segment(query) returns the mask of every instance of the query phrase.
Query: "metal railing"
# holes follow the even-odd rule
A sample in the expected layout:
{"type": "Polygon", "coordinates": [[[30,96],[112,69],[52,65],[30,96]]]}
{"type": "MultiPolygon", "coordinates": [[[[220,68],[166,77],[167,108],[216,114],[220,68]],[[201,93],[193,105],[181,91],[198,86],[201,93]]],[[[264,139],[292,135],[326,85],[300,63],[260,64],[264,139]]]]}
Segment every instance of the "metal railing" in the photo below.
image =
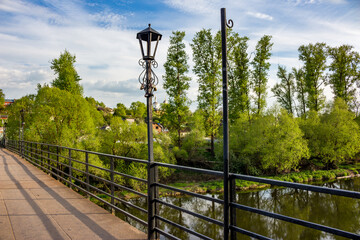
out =
{"type": "MultiPolygon", "coordinates": [[[[117,211],[134,220],[142,225],[147,226],[148,214],[147,210],[116,196],[115,191],[119,189],[130,192],[146,200],[147,194],[135,190],[127,186],[124,186],[116,182],[116,176],[127,178],[143,183],[146,187],[147,180],[119,172],[114,170],[114,161],[122,161],[135,162],[146,165],[149,168],[156,168],[160,167],[188,171],[200,174],[214,175],[220,177],[224,177],[223,172],[157,162],[150,164],[146,161],[141,159],[129,158],[48,144],[25,141],[15,141],[7,140],[6,147],[10,150],[17,153],[35,165],[72,187],[97,200],[110,207],[112,211],[117,211]],[[89,158],[90,154],[109,159],[109,168],[100,167],[90,163],[89,158]],[[116,204],[117,202],[135,210],[142,214],[142,217],[136,216],[120,208],[116,204]],[[109,186],[108,191],[96,187],[91,184],[90,179],[99,181],[109,186]],[[103,199],[95,194],[94,191],[103,194],[110,198],[110,202],[103,199]],[[97,175],[90,169],[96,169],[108,173],[102,176],[97,175]],[[77,159],[80,155],[84,155],[82,159],[77,159]]],[[[269,238],[241,228],[237,226],[236,215],[236,209],[254,213],[328,233],[352,239],[360,239],[360,235],[327,226],[255,208],[243,205],[236,202],[236,180],[242,180],[298,189],[340,196],[357,199],[360,199],[360,193],[358,192],[288,182],[239,174],[235,174],[229,173],[229,187],[230,195],[228,204],[230,208],[229,220],[230,224],[224,231],[230,231],[230,239],[237,239],[237,233],[243,234],[256,239],[271,239],[269,238]]],[[[161,228],[159,222],[169,225],[201,239],[213,239],[175,222],[158,215],[158,211],[155,211],[155,225],[153,231],[163,236],[168,239],[180,239],[161,228]]],[[[156,197],[154,200],[156,208],[161,205],[190,215],[221,227],[225,227],[224,221],[221,221],[170,203],[156,197]]],[[[173,187],[164,183],[156,182],[154,188],[157,192],[159,188],[174,192],[177,192],[215,203],[223,205],[225,204],[224,200],[173,187]]]]}

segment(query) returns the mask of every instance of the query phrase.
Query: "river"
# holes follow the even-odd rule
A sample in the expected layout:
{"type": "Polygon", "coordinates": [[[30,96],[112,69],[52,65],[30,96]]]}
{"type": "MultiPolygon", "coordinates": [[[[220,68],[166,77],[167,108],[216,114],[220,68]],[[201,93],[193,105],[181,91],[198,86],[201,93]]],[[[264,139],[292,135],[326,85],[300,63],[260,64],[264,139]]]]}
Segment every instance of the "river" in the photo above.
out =
{"type": "MultiPolygon", "coordinates": [[[[360,200],[307,191],[288,188],[268,188],[268,189],[249,191],[239,191],[236,197],[236,201],[241,204],[284,215],[328,226],[355,233],[360,234],[360,200]]],[[[309,239],[313,240],[322,239],[346,239],[279,220],[240,210],[237,210],[237,226],[244,229],[275,239],[309,239]]],[[[223,234],[221,227],[207,222],[192,216],[164,206],[159,209],[161,216],[214,239],[221,239],[223,234]]],[[[222,221],[223,209],[221,205],[197,198],[183,195],[179,197],[162,197],[162,200],[187,209],[193,212],[199,213],[213,218],[222,221]]],[[[343,189],[355,191],[360,191],[360,178],[350,178],[315,184],[325,187],[343,189]]],[[[161,223],[161,228],[181,239],[199,239],[169,225],[161,223]]],[[[132,199],[131,202],[140,206],[145,207],[145,201],[142,199],[132,199]]],[[[218,194],[208,194],[211,196],[222,199],[224,195],[218,194]]],[[[237,239],[252,239],[246,236],[238,234],[237,239]]],[[[129,219],[125,219],[137,227],[141,227],[129,219]]]]}

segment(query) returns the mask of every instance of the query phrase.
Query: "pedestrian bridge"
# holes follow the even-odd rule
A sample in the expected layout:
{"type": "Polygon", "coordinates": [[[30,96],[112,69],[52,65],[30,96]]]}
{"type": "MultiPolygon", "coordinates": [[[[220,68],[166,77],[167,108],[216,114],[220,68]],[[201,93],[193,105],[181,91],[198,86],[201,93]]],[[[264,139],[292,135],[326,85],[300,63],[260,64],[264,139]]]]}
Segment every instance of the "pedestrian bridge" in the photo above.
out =
{"type": "Polygon", "coordinates": [[[89,240],[98,239],[146,239],[146,234],[133,227],[64,185],[17,155],[3,148],[0,151],[0,240],[7,240],[34,239],[39,240],[44,239],[85,239],[89,240]]]}
{"type": "MultiPolygon", "coordinates": [[[[6,149],[0,149],[0,239],[130,239],[182,239],[177,236],[180,232],[189,234],[185,239],[214,239],[206,235],[206,231],[198,232],[190,226],[175,222],[163,215],[165,211],[179,212],[192,216],[195,222],[212,229],[216,228],[218,232],[216,239],[233,240],[243,238],[244,235],[257,239],[272,239],[240,227],[238,218],[244,217],[239,210],[249,212],[276,220],[323,232],[332,237],[340,236],[351,239],[360,239],[356,229],[350,232],[324,225],[241,204],[236,199],[236,180],[243,180],[302,190],[310,192],[340,196],[355,199],[360,199],[359,192],[282,181],[271,179],[211,170],[124,157],[55,145],[50,144],[26,141],[6,140],[6,149]],[[205,175],[217,176],[224,179],[224,184],[228,189],[228,199],[221,199],[195,193],[171,186],[157,179],[158,167],[174,169],[205,175]],[[191,211],[185,206],[178,206],[159,196],[159,188],[191,196],[223,207],[223,212],[213,216],[208,216],[195,211],[191,211]],[[115,165],[121,161],[132,162],[146,166],[148,171],[147,176],[140,178],[117,171],[115,165]],[[124,185],[117,181],[118,176],[147,185],[147,193],[141,192],[124,185]],[[113,212],[122,214],[126,220],[148,233],[143,233],[90,201],[86,197],[95,199],[113,212]],[[146,203],[147,207],[137,205],[125,200],[117,194],[122,191],[129,192],[137,196],[146,203]],[[90,159],[96,156],[108,163],[104,168],[93,164],[90,159]],[[169,225],[178,230],[169,232],[169,225]],[[65,184],[77,191],[70,190],[65,184]],[[94,185],[95,181],[103,185],[94,185]],[[82,192],[85,197],[76,192],[82,192]],[[100,194],[108,198],[101,198],[100,194]]],[[[249,219],[253,224],[257,224],[256,220],[249,219]]]]}

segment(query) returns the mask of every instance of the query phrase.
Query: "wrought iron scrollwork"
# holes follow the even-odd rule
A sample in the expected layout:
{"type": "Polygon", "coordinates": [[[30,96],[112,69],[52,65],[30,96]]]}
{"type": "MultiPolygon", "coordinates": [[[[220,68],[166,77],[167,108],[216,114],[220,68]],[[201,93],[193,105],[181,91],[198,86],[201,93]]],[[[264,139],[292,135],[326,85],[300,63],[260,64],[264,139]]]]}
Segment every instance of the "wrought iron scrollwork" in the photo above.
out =
{"type": "Polygon", "coordinates": [[[229,19],[227,23],[226,22],[226,26],[229,28],[232,28],[233,26],[233,20],[231,19],[229,19]]]}
{"type": "Polygon", "coordinates": [[[154,60],[146,60],[140,59],[138,63],[143,69],[138,78],[139,83],[141,84],[140,89],[145,91],[145,97],[149,97],[153,95],[153,91],[156,91],[157,89],[156,87],[159,81],[158,77],[152,69],[151,67],[156,68],[158,67],[158,63],[154,60]],[[151,72],[150,73],[150,79],[148,80],[147,70],[147,66],[151,72]]]}

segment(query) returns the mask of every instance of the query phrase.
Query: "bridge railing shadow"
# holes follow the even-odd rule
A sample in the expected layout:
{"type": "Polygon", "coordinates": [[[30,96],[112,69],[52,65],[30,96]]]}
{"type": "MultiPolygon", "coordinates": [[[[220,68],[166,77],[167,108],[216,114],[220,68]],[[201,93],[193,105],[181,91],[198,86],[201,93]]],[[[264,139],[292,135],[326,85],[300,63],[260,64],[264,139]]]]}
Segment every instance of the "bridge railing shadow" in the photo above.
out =
{"type": "MultiPolygon", "coordinates": [[[[216,176],[220,178],[224,177],[224,172],[156,162],[151,165],[145,160],[124,157],[83,150],[36,142],[7,140],[6,147],[10,150],[17,153],[32,163],[50,174],[70,187],[75,189],[109,207],[110,211],[120,213],[139,224],[141,229],[146,231],[148,217],[147,204],[137,205],[123,199],[115,193],[119,190],[126,191],[144,199],[143,203],[147,202],[147,195],[128,186],[124,186],[116,181],[117,175],[138,182],[146,186],[147,181],[146,176],[141,178],[115,171],[114,164],[118,161],[133,162],[141,164],[147,167],[156,169],[160,167],[192,172],[196,174],[202,174],[216,176]],[[89,161],[91,155],[101,156],[103,158],[108,158],[109,168],[100,167],[89,161]],[[96,180],[104,183],[105,188],[100,188],[92,185],[91,181],[96,180]],[[127,211],[119,207],[119,203],[127,207],[127,211]],[[98,174],[90,169],[100,170],[103,174],[98,174]],[[108,198],[98,197],[100,193],[108,198]],[[78,159],[81,154],[82,158],[78,159]]],[[[228,182],[230,191],[228,204],[229,208],[230,224],[229,229],[222,229],[230,232],[231,239],[237,239],[239,233],[257,239],[272,239],[254,232],[240,228],[237,224],[236,210],[242,210],[290,223],[332,234],[338,236],[354,239],[360,239],[360,235],[354,233],[307,221],[251,207],[237,203],[236,198],[236,180],[243,180],[302,190],[339,196],[356,199],[360,199],[359,192],[308,185],[238,174],[230,173],[228,182]]],[[[157,209],[154,219],[156,223],[153,231],[169,239],[179,239],[165,226],[169,226],[201,239],[213,239],[205,234],[198,232],[184,224],[180,224],[162,216],[157,209]]],[[[214,216],[210,217],[200,213],[189,210],[185,207],[176,205],[156,197],[154,201],[156,208],[165,207],[186,214],[215,226],[219,229],[224,228],[223,219],[214,216]]],[[[224,200],[211,196],[200,194],[164,184],[156,181],[154,189],[165,189],[169,191],[188,195],[215,204],[224,205],[224,200]]]]}

